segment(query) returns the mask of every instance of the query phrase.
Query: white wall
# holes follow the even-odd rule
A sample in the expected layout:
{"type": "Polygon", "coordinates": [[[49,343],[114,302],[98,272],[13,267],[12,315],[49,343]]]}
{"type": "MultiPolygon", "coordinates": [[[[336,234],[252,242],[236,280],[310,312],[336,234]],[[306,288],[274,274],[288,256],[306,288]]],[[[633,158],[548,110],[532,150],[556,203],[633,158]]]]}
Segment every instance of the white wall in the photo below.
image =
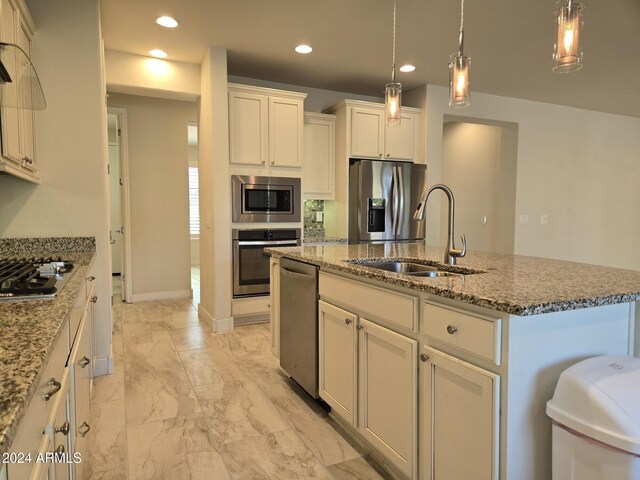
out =
{"type": "Polygon", "coordinates": [[[0,236],[8,237],[95,236],[97,247],[96,269],[98,302],[96,306],[97,320],[95,324],[96,348],[100,372],[104,363],[99,361],[111,355],[111,311],[110,307],[111,283],[108,232],[108,207],[106,114],[103,85],[103,67],[101,59],[99,4],[97,0],[69,0],[53,3],[46,0],[33,0],[27,2],[38,29],[33,39],[33,59],[46,96],[47,108],[36,113],[36,136],[41,184],[37,186],[6,176],[0,176],[0,236]]]}
{"type": "MultiPolygon", "coordinates": [[[[515,231],[515,254],[549,257],[640,270],[640,250],[636,247],[640,234],[640,191],[637,180],[640,176],[640,119],[517,99],[474,93],[471,106],[463,112],[465,116],[492,121],[517,123],[518,127],[515,231]],[[521,226],[516,220],[522,214],[529,215],[529,223],[521,226]],[[548,225],[540,225],[540,217],[548,214],[548,225]]],[[[448,106],[448,92],[446,88],[428,85],[426,89],[426,160],[429,167],[429,183],[436,183],[441,180],[443,116],[458,113],[448,106]]],[[[426,224],[430,231],[438,230],[445,222],[432,215],[426,224]]]]}
{"type": "Polygon", "coordinates": [[[112,93],[108,98],[109,107],[119,107],[127,110],[130,207],[131,275],[132,297],[134,301],[164,298],[188,297],[190,293],[190,251],[188,218],[188,157],[187,124],[197,120],[197,103],[112,93]]]}

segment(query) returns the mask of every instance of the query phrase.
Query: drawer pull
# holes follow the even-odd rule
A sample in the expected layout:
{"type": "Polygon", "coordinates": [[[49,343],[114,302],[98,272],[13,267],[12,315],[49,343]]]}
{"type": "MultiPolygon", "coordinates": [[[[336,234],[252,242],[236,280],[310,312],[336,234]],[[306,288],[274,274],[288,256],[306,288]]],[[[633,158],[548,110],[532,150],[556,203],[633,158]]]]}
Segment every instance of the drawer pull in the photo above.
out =
{"type": "Polygon", "coordinates": [[[78,364],[83,368],[84,368],[90,363],[91,363],[90,359],[89,359],[85,356],[84,356],[79,360],[78,364]]]}
{"type": "Polygon", "coordinates": [[[421,362],[427,362],[430,358],[430,356],[424,353],[423,353],[419,355],[419,358],[421,362]]]}
{"type": "Polygon", "coordinates": [[[87,277],[87,280],[91,282],[95,280],[95,276],[91,276],[87,277]]]}
{"type": "Polygon", "coordinates": [[[48,392],[43,395],[43,397],[45,401],[49,401],[61,388],[62,384],[55,379],[56,378],[51,378],[47,384],[47,385],[51,385],[53,388],[48,392]]]}
{"type": "Polygon", "coordinates": [[[70,425],[68,421],[65,421],[63,425],[60,427],[55,427],[55,433],[61,433],[66,436],[68,435],[70,427],[70,425]]]}
{"type": "Polygon", "coordinates": [[[60,445],[55,449],[55,453],[57,454],[61,454],[65,453],[65,449],[64,445],[60,445]]]}
{"type": "Polygon", "coordinates": [[[78,429],[78,433],[83,437],[85,437],[88,432],[89,432],[91,427],[90,426],[85,420],[80,426],[78,429]],[[84,431],[80,429],[84,428],[83,427],[87,428],[84,431]]]}
{"type": "Polygon", "coordinates": [[[458,329],[456,326],[452,325],[448,325],[447,328],[447,332],[451,335],[455,334],[458,330],[458,329]]]}
{"type": "Polygon", "coordinates": [[[91,298],[91,302],[93,303],[96,303],[98,298],[97,295],[95,295],[91,298]]]}
{"type": "Polygon", "coordinates": [[[359,325],[356,325],[357,330],[362,330],[364,327],[362,325],[358,324],[359,325]]]}
{"type": "Polygon", "coordinates": [[[346,318],[345,320],[345,324],[350,325],[352,322],[353,321],[349,318],[346,318]]]}

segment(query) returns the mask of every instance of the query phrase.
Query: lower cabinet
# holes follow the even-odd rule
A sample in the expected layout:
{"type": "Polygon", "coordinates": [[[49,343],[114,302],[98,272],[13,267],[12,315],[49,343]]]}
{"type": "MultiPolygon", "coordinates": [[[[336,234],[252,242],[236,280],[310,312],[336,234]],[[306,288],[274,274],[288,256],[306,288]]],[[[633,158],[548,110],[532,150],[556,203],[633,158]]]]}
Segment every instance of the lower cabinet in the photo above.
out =
{"type": "Polygon", "coordinates": [[[73,450],[71,447],[70,434],[71,430],[70,421],[70,380],[69,369],[66,367],[61,380],[61,389],[51,410],[50,416],[45,431],[50,437],[50,451],[64,459],[51,464],[50,469],[54,472],[56,480],[65,480],[71,478],[70,471],[70,465],[66,460],[71,458],[73,454],[73,450]]]}
{"type": "Polygon", "coordinates": [[[424,346],[420,355],[421,413],[420,428],[421,434],[420,445],[421,451],[420,478],[424,480],[497,480],[499,476],[498,454],[499,450],[499,398],[500,376],[432,348],[424,346]]]}
{"type": "Polygon", "coordinates": [[[366,441],[398,472],[407,478],[417,478],[417,341],[321,300],[319,306],[319,388],[321,398],[331,406],[334,413],[356,429],[362,438],[366,441]]]}
{"type": "Polygon", "coordinates": [[[273,355],[279,358],[280,336],[280,280],[279,259],[272,258],[270,264],[270,317],[271,339],[271,349],[273,355]]]}

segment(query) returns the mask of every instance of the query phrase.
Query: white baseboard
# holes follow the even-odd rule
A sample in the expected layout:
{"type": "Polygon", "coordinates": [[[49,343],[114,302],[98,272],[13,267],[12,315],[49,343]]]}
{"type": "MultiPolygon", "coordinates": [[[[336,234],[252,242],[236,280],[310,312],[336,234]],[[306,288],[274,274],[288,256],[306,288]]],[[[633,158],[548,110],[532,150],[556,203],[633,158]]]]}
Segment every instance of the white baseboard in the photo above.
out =
{"type": "Polygon", "coordinates": [[[233,317],[226,319],[216,319],[205,309],[201,303],[198,306],[198,315],[211,327],[213,331],[219,333],[232,331],[234,323],[233,317]]]}
{"type": "Polygon", "coordinates": [[[192,291],[190,288],[189,290],[167,291],[158,292],[138,293],[131,295],[131,303],[142,302],[160,300],[166,300],[181,299],[192,298],[192,291]]]}
{"type": "Polygon", "coordinates": [[[113,357],[111,354],[109,357],[97,358],[94,359],[94,367],[93,372],[94,376],[98,376],[107,375],[113,373],[113,357]]]}

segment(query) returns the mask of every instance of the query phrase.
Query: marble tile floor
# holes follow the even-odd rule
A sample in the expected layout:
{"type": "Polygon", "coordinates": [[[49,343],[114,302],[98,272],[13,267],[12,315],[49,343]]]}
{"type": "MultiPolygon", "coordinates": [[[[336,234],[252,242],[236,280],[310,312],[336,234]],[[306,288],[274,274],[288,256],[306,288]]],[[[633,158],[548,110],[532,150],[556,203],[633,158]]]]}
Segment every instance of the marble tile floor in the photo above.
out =
{"type": "Polygon", "coordinates": [[[376,463],[348,438],[336,423],[294,383],[279,371],[277,359],[270,354],[269,324],[241,325],[231,333],[217,334],[200,321],[191,300],[114,304],[114,374],[95,378],[95,391],[91,407],[91,434],[87,453],[83,458],[90,479],[305,479],[380,479],[389,477],[376,463]]]}

